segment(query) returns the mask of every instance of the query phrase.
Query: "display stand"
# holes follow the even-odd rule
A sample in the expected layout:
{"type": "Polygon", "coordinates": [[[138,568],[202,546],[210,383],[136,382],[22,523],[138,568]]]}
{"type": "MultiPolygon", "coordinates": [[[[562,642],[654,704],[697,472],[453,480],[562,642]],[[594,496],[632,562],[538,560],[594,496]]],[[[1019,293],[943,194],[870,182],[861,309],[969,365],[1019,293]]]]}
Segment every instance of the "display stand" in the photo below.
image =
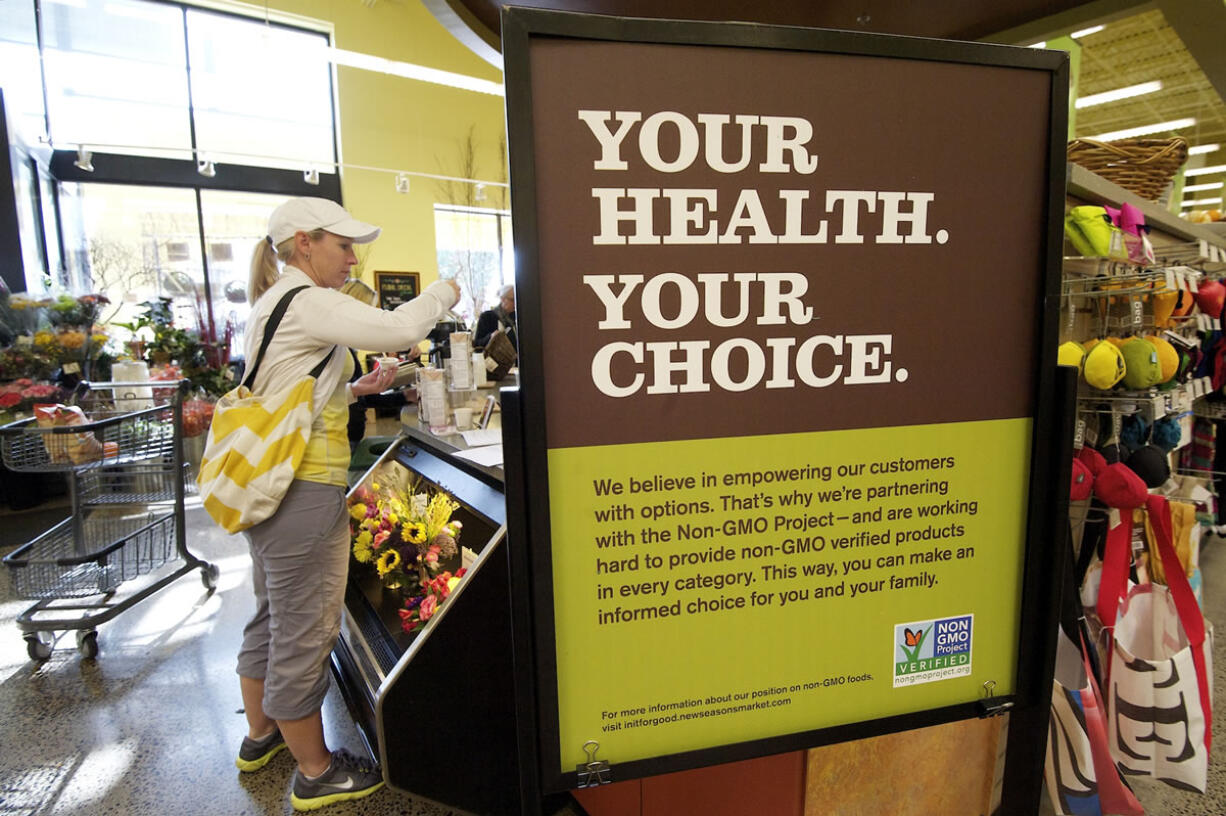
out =
{"type": "MultiPolygon", "coordinates": [[[[464,506],[458,514],[465,524],[462,543],[478,550],[478,559],[439,613],[415,636],[400,631],[397,597],[385,596],[373,575],[351,569],[341,635],[332,657],[333,672],[343,696],[372,754],[381,758],[391,787],[475,814],[549,814],[578,807],[568,794],[541,797],[535,763],[535,734],[518,725],[533,719],[530,637],[523,631],[529,616],[517,606],[524,593],[514,593],[512,572],[521,572],[525,548],[513,548],[505,534],[508,514],[522,519],[523,493],[514,489],[504,501],[503,484],[495,469],[477,466],[451,456],[455,448],[411,423],[387,446],[354,485],[358,486],[383,463],[392,460],[442,489],[464,506]]],[[[507,443],[509,484],[523,486],[518,428],[518,403],[512,399],[503,403],[503,428],[507,443]]]]}
{"type": "MultiPolygon", "coordinates": [[[[1062,55],[824,31],[604,18],[511,8],[503,17],[517,257],[526,517],[510,534],[528,540],[528,571],[513,581],[532,617],[539,785],[546,793],[670,773],[1048,704],[1052,542],[1058,540],[1066,437],[1050,423],[1059,413],[1053,379],[1063,204],[1067,63],[1062,55]],[[957,308],[958,332],[1011,348],[1008,362],[949,332],[950,304],[1011,303],[1010,309],[957,308]],[[847,344],[879,342],[866,377],[855,374],[847,344]],[[889,110],[906,139],[881,141],[879,111],[889,110]],[[975,657],[954,647],[950,631],[973,627],[975,657]],[[1007,198],[1029,204],[1012,210],[1008,229],[989,215],[1007,198]],[[935,489],[950,496],[946,507],[910,498],[935,489]],[[907,227],[900,233],[892,203],[905,199],[907,227]],[[931,631],[946,651],[921,654],[931,631]],[[924,526],[933,509],[955,516],[924,526]],[[896,478],[917,468],[944,473],[896,478]],[[993,271],[982,274],[988,245],[993,271]]],[[[1046,731],[1019,727],[1013,765],[1029,790],[1007,806],[1018,814],[1037,804],[1039,777],[1028,764],[1046,731]]]]}
{"type": "Polygon", "coordinates": [[[1067,495],[1067,393],[1053,375],[1062,223],[1067,67],[1061,56],[1024,49],[743,25],[644,21],[507,8],[504,21],[517,255],[522,390],[503,392],[506,497],[482,474],[440,454],[427,439],[402,440],[385,454],[446,490],[491,530],[470,578],[411,643],[396,642],[393,612],[360,586],[350,593],[340,673],[363,676],[354,698],[394,787],[477,813],[550,814],[567,805],[571,791],[685,771],[1013,711],[1002,814],[1036,811],[1052,664],[1056,575],[1051,569],[1067,495]],[[748,203],[723,246],[693,249],[625,214],[627,193],[671,186],[714,189],[704,200],[724,218],[743,200],[794,200],[829,185],[834,201],[870,188],[873,240],[838,240],[838,213],[774,224],[794,240],[766,241],[748,203]],[[770,129],[753,111],[792,114],[770,137],[778,147],[744,175],[667,176],[702,152],[664,142],[642,163],[626,176],[612,148],[616,118],[681,133],[685,107],[717,103],[770,129]],[[722,490],[719,481],[771,467],[792,474],[798,488],[827,490],[811,513],[783,514],[785,526],[806,525],[808,551],[770,549],[786,535],[762,536],[783,489],[722,490]],[[761,319],[729,327],[727,314],[665,297],[649,307],[628,299],[637,285],[685,293],[700,274],[729,275],[743,272],[761,319]],[[942,104],[889,108],[907,121],[909,161],[882,167],[878,111],[863,93],[894,94],[898,82],[941,88],[947,102],[984,127],[971,135],[942,104]],[[878,531],[883,508],[911,538],[872,553],[878,572],[874,598],[845,593],[853,536],[878,531]],[[1026,205],[1000,233],[989,195],[959,172],[968,155],[1007,169],[1001,184],[1026,205]],[[1007,311],[964,310],[967,329],[1014,345],[1009,366],[987,347],[950,338],[940,304],[1010,303],[1007,311]],[[966,531],[920,534],[915,485],[949,494],[966,531]],[[821,604],[751,611],[751,593],[800,585],[801,563],[826,565],[803,588],[824,590],[821,604]],[[856,465],[907,459],[944,472],[935,476],[852,481],[856,465]],[[644,361],[676,339],[694,351],[731,344],[712,368],[644,361]],[[850,381],[816,381],[832,371],[829,355],[794,364],[785,355],[823,342],[850,381]],[[994,276],[975,269],[989,238],[1003,257],[994,276]],[[629,83],[617,66],[655,71],[660,82],[629,83]],[[853,492],[898,481],[887,502],[853,492]],[[840,121],[809,147],[804,125],[840,121]],[[922,632],[948,647],[936,657],[921,656],[922,632]],[[779,371],[754,379],[754,347],[779,371]],[[999,111],[973,119],[962,93],[999,111]],[[751,692],[769,700],[788,692],[787,706],[749,705],[751,692]],[[747,701],[741,710],[722,709],[719,694],[747,701]],[[651,87],[651,99],[628,100],[625,89],[651,87]],[[433,737],[428,766],[420,760],[422,733],[433,737]],[[924,568],[934,561],[962,561],[938,574],[924,568]],[[974,647],[953,642],[974,623],[974,647]],[[621,203],[619,212],[596,217],[605,200],[621,203]]]}
{"type": "Polygon", "coordinates": [[[446,492],[463,505],[456,515],[465,523],[462,543],[477,552],[478,558],[446,604],[417,634],[403,634],[397,612],[402,599],[385,591],[371,573],[351,570],[341,637],[332,659],[341,690],[365,739],[386,768],[390,786],[474,813],[512,813],[519,806],[511,802],[518,786],[511,629],[504,502],[500,484],[486,473],[449,457],[443,448],[429,446],[426,439],[401,436],[390,445],[366,473],[371,474],[385,462],[395,462],[446,492]]]}

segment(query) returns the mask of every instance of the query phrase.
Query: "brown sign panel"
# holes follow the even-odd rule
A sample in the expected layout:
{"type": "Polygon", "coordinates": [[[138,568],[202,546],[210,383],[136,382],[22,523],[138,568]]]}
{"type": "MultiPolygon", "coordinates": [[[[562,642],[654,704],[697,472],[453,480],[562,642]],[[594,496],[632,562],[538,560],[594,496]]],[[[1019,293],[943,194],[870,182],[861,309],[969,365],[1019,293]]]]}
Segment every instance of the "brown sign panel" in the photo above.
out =
{"type": "Polygon", "coordinates": [[[550,447],[930,423],[1029,415],[1036,343],[1034,316],[1046,180],[1046,133],[1050,78],[1042,72],[893,58],[703,46],[547,40],[532,49],[536,174],[541,231],[542,335],[550,447]]]}

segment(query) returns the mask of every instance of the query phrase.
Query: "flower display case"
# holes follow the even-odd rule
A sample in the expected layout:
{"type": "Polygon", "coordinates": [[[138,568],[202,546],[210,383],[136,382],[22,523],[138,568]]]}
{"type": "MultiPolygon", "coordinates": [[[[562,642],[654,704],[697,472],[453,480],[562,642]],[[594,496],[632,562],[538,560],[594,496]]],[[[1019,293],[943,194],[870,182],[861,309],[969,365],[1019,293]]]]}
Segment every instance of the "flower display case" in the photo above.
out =
{"type": "Polygon", "coordinates": [[[334,674],[363,736],[384,765],[390,786],[472,813],[507,813],[508,799],[518,788],[518,773],[505,510],[502,482],[414,436],[396,438],[354,485],[349,494],[351,525],[360,558],[352,556],[341,635],[333,655],[334,674]],[[412,506],[414,496],[436,511],[435,529],[418,531],[412,506]],[[430,548],[440,533],[456,538],[455,550],[430,548]],[[432,534],[415,555],[416,539],[428,533],[432,534]],[[387,557],[393,544],[401,547],[397,557],[387,557]],[[374,536],[382,536],[379,547],[371,548],[374,536]]]}

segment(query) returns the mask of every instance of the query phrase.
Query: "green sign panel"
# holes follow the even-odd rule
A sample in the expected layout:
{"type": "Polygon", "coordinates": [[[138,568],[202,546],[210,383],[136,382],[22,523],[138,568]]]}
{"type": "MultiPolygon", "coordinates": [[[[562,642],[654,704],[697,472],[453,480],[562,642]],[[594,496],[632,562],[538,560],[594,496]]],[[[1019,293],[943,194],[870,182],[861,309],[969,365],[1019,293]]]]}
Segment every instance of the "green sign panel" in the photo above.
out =
{"type": "Polygon", "coordinates": [[[570,671],[559,673],[561,745],[577,746],[594,737],[612,757],[637,759],[795,731],[798,724],[821,728],[976,699],[990,680],[999,694],[1012,690],[1020,604],[1018,579],[1024,548],[1025,473],[1000,463],[1026,460],[1032,431],[1028,419],[560,449],[550,452],[557,647],[570,671]]]}

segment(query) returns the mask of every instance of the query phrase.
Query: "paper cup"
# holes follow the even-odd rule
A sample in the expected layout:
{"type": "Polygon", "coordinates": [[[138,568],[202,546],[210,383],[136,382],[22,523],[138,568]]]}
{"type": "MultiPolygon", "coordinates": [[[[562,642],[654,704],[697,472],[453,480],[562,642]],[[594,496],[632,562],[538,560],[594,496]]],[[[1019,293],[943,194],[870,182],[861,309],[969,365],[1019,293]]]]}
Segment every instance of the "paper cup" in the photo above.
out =
{"type": "Polygon", "coordinates": [[[457,430],[466,430],[471,428],[473,415],[473,409],[466,407],[462,407],[454,409],[454,417],[457,430]]]}
{"type": "Polygon", "coordinates": [[[393,356],[380,356],[375,358],[379,370],[389,369],[393,371],[398,371],[399,362],[398,358],[393,356]]]}

